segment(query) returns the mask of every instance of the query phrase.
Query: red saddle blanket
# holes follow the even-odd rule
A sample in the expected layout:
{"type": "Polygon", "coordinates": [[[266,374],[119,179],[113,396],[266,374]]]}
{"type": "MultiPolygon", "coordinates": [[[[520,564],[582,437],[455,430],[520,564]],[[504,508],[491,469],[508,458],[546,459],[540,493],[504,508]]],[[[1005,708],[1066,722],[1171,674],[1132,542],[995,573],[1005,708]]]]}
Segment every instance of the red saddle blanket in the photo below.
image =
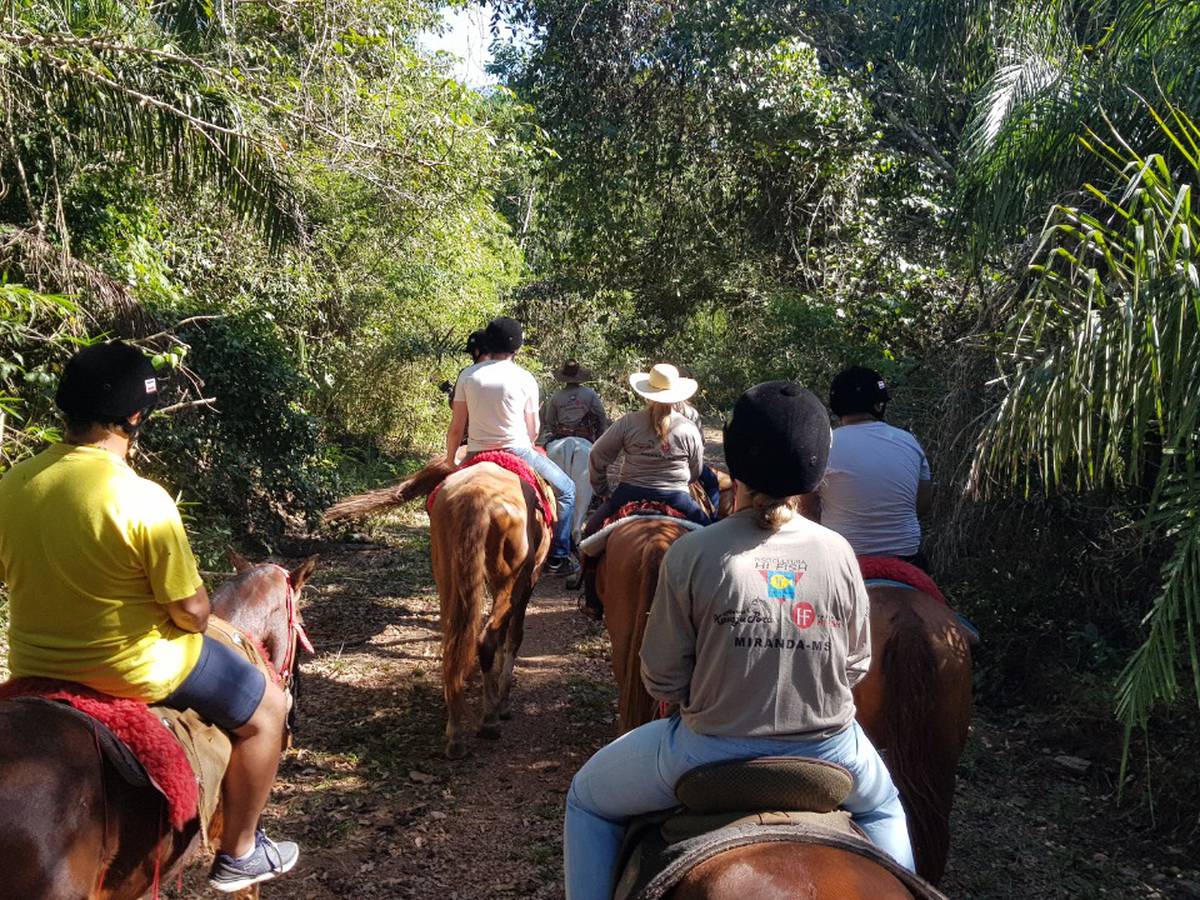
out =
{"type": "Polygon", "coordinates": [[[149,777],[167,799],[169,824],[177,831],[198,814],[198,788],[195,775],[182,748],[168,729],[150,711],[146,704],[139,701],[108,696],[76,683],[40,678],[17,678],[0,684],[0,700],[30,697],[65,703],[100,722],[128,747],[145,769],[149,777]]]}
{"type": "Polygon", "coordinates": [[[635,500],[624,504],[612,515],[605,520],[604,525],[606,526],[627,517],[642,515],[663,515],[683,519],[687,518],[683,513],[666,503],[660,501],[644,500],[635,500]]]}
{"type": "MultiPolygon", "coordinates": [[[[544,481],[539,478],[533,468],[524,460],[504,450],[492,450],[482,452],[462,464],[459,469],[486,462],[490,462],[516,474],[521,480],[533,487],[539,499],[540,509],[546,523],[551,525],[555,520],[555,505],[550,496],[550,492],[544,481]]],[[[429,493],[427,501],[427,511],[431,513],[436,497],[442,486],[442,481],[429,493]]]]}
{"type": "Polygon", "coordinates": [[[879,556],[859,556],[858,560],[864,580],[875,579],[888,579],[903,583],[948,605],[947,600],[931,577],[917,566],[895,557],[879,556]]]}

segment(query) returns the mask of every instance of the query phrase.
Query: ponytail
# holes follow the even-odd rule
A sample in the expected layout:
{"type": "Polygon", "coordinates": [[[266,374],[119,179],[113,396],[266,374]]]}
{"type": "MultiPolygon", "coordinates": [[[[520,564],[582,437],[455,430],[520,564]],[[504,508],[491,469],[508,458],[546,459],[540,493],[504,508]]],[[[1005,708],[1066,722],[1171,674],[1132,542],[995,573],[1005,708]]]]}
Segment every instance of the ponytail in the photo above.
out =
{"type": "Polygon", "coordinates": [[[647,407],[647,411],[652,425],[660,442],[665,441],[670,430],[671,419],[674,411],[674,405],[650,401],[647,407]]]}
{"type": "Polygon", "coordinates": [[[755,524],[760,528],[771,531],[778,531],[795,517],[796,513],[795,498],[776,498],[757,492],[752,492],[752,504],[755,514],[755,524]]]}

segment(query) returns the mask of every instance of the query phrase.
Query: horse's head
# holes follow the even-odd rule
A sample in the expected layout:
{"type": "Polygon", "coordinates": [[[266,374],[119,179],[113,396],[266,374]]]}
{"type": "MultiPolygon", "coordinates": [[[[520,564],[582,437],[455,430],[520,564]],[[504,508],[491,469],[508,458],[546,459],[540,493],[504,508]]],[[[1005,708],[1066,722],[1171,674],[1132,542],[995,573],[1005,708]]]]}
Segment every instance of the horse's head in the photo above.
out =
{"type": "Polygon", "coordinates": [[[290,571],[273,563],[251,563],[233,550],[228,555],[237,573],[217,589],[211,597],[213,612],[258,641],[268,654],[271,664],[285,681],[289,681],[294,669],[297,642],[311,652],[298,602],[300,593],[316,566],[318,556],[312,556],[290,571]]]}

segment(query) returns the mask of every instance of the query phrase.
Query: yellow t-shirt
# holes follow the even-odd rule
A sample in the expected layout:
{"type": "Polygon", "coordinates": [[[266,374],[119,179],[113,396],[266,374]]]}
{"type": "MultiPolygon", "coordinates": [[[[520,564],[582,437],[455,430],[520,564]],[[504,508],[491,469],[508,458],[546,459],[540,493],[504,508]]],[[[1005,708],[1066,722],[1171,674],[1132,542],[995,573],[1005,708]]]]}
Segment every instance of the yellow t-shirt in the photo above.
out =
{"type": "Polygon", "coordinates": [[[39,676],[80,682],[107,694],[153,702],[169,695],[194,668],[202,648],[202,636],[180,630],[170,619],[163,605],[192,596],[203,584],[175,503],[162,487],[138,476],[118,456],[97,447],[56,444],[29,460],[19,463],[0,479],[0,579],[8,583],[10,598],[9,667],[14,676],[39,676]]]}

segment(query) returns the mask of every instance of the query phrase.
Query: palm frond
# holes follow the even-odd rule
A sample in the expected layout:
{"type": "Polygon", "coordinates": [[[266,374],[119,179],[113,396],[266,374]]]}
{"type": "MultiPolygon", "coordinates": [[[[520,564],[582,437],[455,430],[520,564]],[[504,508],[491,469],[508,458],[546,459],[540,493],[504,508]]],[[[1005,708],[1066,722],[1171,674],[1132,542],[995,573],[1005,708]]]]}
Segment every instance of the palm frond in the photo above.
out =
{"type": "Polygon", "coordinates": [[[971,482],[981,494],[1003,485],[1085,488],[1141,484],[1153,488],[1145,529],[1173,543],[1174,554],[1163,572],[1162,591],[1146,619],[1147,637],[1120,677],[1116,712],[1129,727],[1143,726],[1154,705],[1178,699],[1179,642],[1184,641],[1200,698],[1200,656],[1196,644],[1200,620],[1200,362],[1200,210],[1195,197],[1200,185],[1200,129],[1182,109],[1169,105],[1166,114],[1144,107],[1157,135],[1153,143],[1170,151],[1142,153],[1114,126],[1107,139],[1090,132],[1081,143],[1111,180],[1106,188],[1086,185],[1087,206],[1057,206],[1048,220],[1030,270],[1033,284],[1011,313],[1003,400],[978,442],[971,482]]]}
{"type": "Polygon", "coordinates": [[[185,190],[200,180],[216,184],[221,198],[238,214],[259,225],[274,242],[297,232],[298,214],[289,180],[274,164],[274,157],[249,125],[217,70],[171,46],[151,22],[128,23],[129,5],[96,3],[64,4],[68,12],[53,28],[43,7],[39,19],[12,19],[0,26],[0,94],[9,128],[22,134],[21,140],[10,139],[0,152],[11,157],[23,145],[40,151],[51,144],[51,157],[63,165],[70,159],[122,154],[153,177],[164,175],[177,190],[185,190]]]}

